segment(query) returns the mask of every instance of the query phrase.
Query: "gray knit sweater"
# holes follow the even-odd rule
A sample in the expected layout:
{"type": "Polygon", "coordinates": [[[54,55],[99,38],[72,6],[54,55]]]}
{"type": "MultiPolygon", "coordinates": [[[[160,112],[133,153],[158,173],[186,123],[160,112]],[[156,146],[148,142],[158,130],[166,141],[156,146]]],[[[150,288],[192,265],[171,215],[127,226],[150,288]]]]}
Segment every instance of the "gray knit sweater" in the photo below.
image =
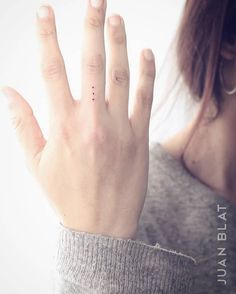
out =
{"type": "Polygon", "coordinates": [[[80,293],[112,293],[135,294],[144,293],[173,294],[178,293],[205,294],[236,294],[236,206],[220,196],[189,174],[179,161],[171,157],[158,142],[150,145],[148,190],[143,210],[140,219],[137,240],[125,240],[117,238],[69,230],[61,226],[59,234],[57,262],[57,275],[55,279],[55,293],[65,294],[80,293]]]}

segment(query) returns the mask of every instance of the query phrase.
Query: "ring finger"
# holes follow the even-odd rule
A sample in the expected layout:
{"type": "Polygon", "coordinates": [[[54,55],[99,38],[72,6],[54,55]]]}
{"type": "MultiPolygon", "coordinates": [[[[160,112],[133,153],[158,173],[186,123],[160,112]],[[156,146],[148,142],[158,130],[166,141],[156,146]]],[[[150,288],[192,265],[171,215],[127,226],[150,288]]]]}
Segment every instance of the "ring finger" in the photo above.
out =
{"type": "Polygon", "coordinates": [[[129,68],[128,57],[126,39],[125,27],[123,19],[118,15],[114,15],[109,18],[108,24],[109,46],[109,50],[108,83],[108,94],[109,108],[115,118],[116,117],[123,122],[128,120],[128,110],[129,88],[129,75],[130,77],[129,68]]]}

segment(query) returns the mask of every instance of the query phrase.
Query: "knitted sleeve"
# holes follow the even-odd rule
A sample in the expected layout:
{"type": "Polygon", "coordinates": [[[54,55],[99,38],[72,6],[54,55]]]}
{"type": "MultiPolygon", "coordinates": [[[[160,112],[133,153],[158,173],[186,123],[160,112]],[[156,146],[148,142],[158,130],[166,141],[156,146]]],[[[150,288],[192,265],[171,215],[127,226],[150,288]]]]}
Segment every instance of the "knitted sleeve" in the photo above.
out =
{"type": "Polygon", "coordinates": [[[116,238],[108,236],[94,234],[83,232],[76,232],[61,226],[59,233],[56,275],[54,292],[57,294],[83,294],[93,293],[106,294],[137,294],[141,293],[184,294],[191,293],[194,277],[194,271],[196,264],[194,259],[183,254],[161,248],[158,244],[151,246],[136,240],[116,238]]]}

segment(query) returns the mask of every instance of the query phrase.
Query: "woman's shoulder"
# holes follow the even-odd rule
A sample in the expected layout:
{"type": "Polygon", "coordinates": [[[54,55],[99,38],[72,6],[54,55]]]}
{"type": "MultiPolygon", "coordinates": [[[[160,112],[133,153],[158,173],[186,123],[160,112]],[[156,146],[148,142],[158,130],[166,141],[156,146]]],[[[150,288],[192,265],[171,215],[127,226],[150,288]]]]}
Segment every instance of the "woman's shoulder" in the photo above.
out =
{"type": "Polygon", "coordinates": [[[166,179],[166,185],[168,181],[168,186],[171,184],[178,184],[182,186],[182,189],[191,185],[191,186],[201,187],[201,182],[190,174],[179,159],[171,153],[169,151],[162,143],[158,142],[152,142],[149,147],[149,176],[156,179],[161,178],[162,180],[162,185],[166,179]]]}
{"type": "Polygon", "coordinates": [[[180,160],[166,149],[165,145],[159,142],[151,142],[149,146],[149,192],[156,195],[161,193],[163,195],[168,195],[169,197],[180,198],[186,200],[188,199],[192,202],[205,205],[209,205],[213,204],[218,201],[222,202],[222,201],[229,205],[234,205],[215,191],[195,177],[186,169],[180,160]]]}

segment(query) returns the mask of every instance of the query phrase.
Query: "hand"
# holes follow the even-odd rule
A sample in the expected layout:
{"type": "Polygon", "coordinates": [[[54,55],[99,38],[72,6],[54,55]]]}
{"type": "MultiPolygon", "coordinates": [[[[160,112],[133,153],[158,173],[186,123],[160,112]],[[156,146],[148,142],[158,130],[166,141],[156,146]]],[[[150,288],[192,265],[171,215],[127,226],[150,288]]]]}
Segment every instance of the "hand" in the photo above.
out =
{"type": "Polygon", "coordinates": [[[75,230],[123,238],[135,238],[139,220],[146,196],[148,180],[149,152],[149,126],[152,103],[155,74],[155,63],[152,51],[147,49],[142,51],[140,65],[140,76],[138,84],[131,117],[128,117],[129,82],[129,70],[124,22],[120,16],[112,16],[107,22],[109,49],[108,71],[106,77],[105,70],[105,60],[104,29],[106,2],[97,0],[89,2],[84,28],[84,38],[82,54],[82,80],[81,99],[75,100],[72,95],[69,87],[63,59],[57,41],[55,19],[53,9],[49,6],[44,6],[40,8],[37,18],[37,28],[41,51],[42,63],[42,73],[49,96],[50,128],[49,137],[46,141],[31,108],[24,98],[14,89],[7,87],[1,89],[9,99],[9,107],[13,124],[20,142],[26,155],[27,164],[37,179],[64,226],[75,230]],[[97,7],[92,7],[92,2],[96,3],[97,7]],[[105,87],[107,83],[107,92],[105,95],[105,87]]]}

